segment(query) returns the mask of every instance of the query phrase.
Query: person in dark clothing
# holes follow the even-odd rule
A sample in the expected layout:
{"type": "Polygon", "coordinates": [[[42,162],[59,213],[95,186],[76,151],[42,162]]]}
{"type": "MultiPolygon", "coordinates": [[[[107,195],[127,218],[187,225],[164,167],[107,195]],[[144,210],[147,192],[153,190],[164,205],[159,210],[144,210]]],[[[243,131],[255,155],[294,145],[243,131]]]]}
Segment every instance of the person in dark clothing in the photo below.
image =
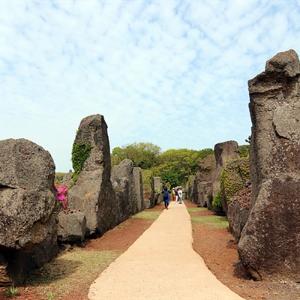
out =
{"type": "Polygon", "coordinates": [[[170,200],[169,196],[169,192],[167,187],[164,187],[163,192],[162,190],[163,195],[163,199],[164,203],[166,209],[168,209],[169,203],[169,198],[170,200]]]}

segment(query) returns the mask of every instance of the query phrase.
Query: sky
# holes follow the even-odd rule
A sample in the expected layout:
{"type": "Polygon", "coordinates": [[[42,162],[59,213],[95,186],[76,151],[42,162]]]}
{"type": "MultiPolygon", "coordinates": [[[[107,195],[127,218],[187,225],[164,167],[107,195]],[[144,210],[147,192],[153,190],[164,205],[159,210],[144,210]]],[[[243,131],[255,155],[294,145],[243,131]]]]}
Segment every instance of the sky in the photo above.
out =
{"type": "Polygon", "coordinates": [[[250,134],[251,124],[248,107],[249,99],[247,81],[264,70],[265,62],[278,52],[293,48],[300,53],[300,1],[294,0],[160,0],[156,1],[142,0],[1,0],[0,11],[0,140],[10,138],[26,138],[42,146],[50,152],[55,162],[57,171],[68,171],[71,167],[71,151],[74,138],[81,119],[92,114],[103,114],[107,123],[111,148],[137,142],[150,142],[160,146],[164,150],[171,148],[188,148],[193,149],[212,148],[216,143],[236,139],[241,145],[250,134]]]}

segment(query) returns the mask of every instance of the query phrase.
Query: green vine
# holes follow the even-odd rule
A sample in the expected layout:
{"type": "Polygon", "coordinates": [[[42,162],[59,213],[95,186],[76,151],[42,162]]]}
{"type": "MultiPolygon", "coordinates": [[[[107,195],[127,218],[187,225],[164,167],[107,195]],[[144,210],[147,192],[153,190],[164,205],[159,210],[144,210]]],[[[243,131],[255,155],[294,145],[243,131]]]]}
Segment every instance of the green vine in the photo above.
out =
{"type": "Polygon", "coordinates": [[[74,182],[76,182],[78,178],[78,176],[82,170],[85,162],[88,157],[89,157],[92,147],[88,144],[81,143],[81,144],[74,143],[73,145],[72,154],[72,161],[74,172],[72,178],[74,182]]]}
{"type": "Polygon", "coordinates": [[[219,191],[214,198],[212,202],[212,204],[213,210],[218,211],[222,209],[221,197],[221,193],[219,191]]]}

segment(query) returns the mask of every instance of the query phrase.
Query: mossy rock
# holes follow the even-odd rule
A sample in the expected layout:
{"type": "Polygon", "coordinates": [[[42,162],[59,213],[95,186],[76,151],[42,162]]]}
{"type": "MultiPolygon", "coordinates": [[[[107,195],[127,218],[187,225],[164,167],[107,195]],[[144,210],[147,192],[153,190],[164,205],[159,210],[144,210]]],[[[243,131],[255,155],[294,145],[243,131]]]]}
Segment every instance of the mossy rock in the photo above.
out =
{"type": "Polygon", "coordinates": [[[73,144],[72,155],[72,161],[74,172],[73,177],[72,177],[74,182],[76,182],[78,177],[84,166],[85,161],[87,160],[90,155],[91,149],[92,149],[91,145],[83,143],[75,143],[73,144]]]}
{"type": "Polygon", "coordinates": [[[226,166],[222,172],[221,177],[221,200],[223,209],[226,214],[228,205],[231,201],[233,196],[239,191],[244,188],[247,182],[250,181],[250,165],[248,157],[244,157],[232,161],[226,166]]]}

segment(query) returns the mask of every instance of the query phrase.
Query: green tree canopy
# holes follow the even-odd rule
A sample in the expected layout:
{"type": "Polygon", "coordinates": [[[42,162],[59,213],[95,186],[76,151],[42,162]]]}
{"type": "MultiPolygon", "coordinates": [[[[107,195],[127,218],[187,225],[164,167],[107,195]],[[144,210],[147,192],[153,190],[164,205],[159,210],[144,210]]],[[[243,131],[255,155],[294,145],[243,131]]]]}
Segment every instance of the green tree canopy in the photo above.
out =
{"type": "Polygon", "coordinates": [[[112,154],[112,161],[113,165],[119,164],[123,160],[127,158],[132,160],[135,166],[140,167],[143,169],[148,169],[152,167],[157,164],[159,154],[161,150],[160,147],[151,143],[136,143],[121,147],[117,147],[113,149],[112,154]]]}
{"type": "Polygon", "coordinates": [[[171,187],[177,186],[183,184],[187,181],[189,175],[193,174],[197,171],[198,165],[200,160],[204,158],[208,155],[213,153],[212,149],[195,150],[185,149],[171,149],[164,152],[159,155],[159,162],[157,166],[153,168],[153,175],[160,176],[165,183],[170,183],[171,187]]]}

